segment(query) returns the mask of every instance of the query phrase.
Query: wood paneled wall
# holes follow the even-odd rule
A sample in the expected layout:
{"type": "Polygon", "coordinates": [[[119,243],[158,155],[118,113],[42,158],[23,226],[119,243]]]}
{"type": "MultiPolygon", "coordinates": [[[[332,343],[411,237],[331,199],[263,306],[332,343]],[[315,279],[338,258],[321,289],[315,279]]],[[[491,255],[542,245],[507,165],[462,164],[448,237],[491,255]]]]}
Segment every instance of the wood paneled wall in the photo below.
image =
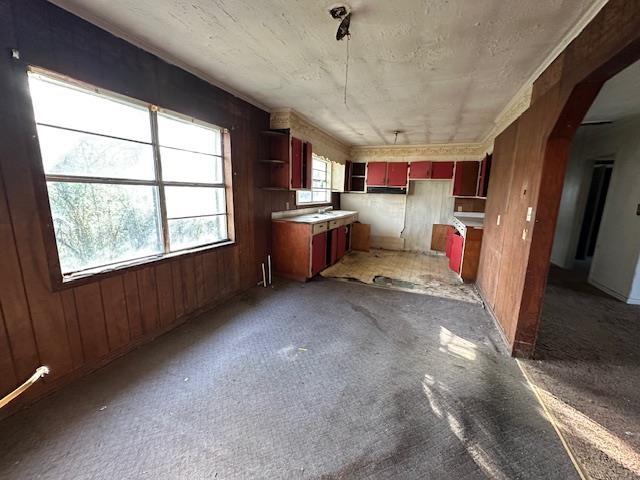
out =
{"type": "Polygon", "coordinates": [[[515,355],[530,356],[534,349],[539,324],[542,299],[545,291],[552,245],[571,139],[603,82],[640,58],[640,0],[611,0],[584,30],[550,66],[534,84],[532,106],[496,139],[485,220],[485,230],[477,284],[487,304],[498,321],[515,355]],[[532,211],[531,221],[527,221],[527,212],[530,207],[532,211]]]}
{"type": "MultiPolygon", "coordinates": [[[[254,286],[261,277],[259,265],[265,258],[269,247],[271,210],[284,210],[286,201],[295,206],[295,198],[291,192],[270,192],[257,188],[267,171],[257,160],[259,132],[269,127],[268,114],[209,84],[42,0],[0,0],[0,381],[0,397],[25,379],[41,364],[50,366],[52,374],[13,405],[14,409],[61,386],[183,322],[188,318],[239,292],[254,286]],[[83,81],[228,128],[231,132],[236,244],[126,271],[122,274],[58,292],[50,291],[44,238],[51,225],[43,224],[38,207],[47,199],[25,69],[29,65],[40,66],[83,81]],[[20,60],[13,59],[10,53],[13,47],[20,52],[20,60]]],[[[0,416],[7,415],[12,410],[4,409],[0,416]]]]}

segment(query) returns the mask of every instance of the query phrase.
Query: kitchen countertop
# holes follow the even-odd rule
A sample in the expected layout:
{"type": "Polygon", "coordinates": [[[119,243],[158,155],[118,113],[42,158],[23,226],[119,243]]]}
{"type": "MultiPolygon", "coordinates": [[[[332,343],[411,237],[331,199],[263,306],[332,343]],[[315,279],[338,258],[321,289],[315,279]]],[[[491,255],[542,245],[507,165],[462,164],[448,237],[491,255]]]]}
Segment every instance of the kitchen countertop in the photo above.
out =
{"type": "Polygon", "coordinates": [[[313,224],[321,223],[343,218],[349,217],[358,213],[357,211],[332,210],[325,213],[313,213],[281,218],[273,221],[289,222],[313,224]]]}
{"type": "Polygon", "coordinates": [[[482,229],[484,222],[484,213],[468,212],[455,212],[453,216],[468,228],[473,228],[482,229]]]}

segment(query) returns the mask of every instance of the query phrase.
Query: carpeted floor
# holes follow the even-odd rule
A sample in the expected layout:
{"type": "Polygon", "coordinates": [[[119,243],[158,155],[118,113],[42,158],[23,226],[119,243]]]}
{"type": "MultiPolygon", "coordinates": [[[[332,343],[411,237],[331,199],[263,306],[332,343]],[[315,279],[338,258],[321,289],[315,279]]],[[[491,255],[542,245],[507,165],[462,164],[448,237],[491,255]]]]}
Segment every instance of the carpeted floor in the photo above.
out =
{"type": "Polygon", "coordinates": [[[578,477],[550,423],[546,419],[515,362],[504,353],[495,327],[480,305],[321,279],[305,284],[280,281],[274,289],[255,288],[221,308],[183,326],[67,388],[0,423],[0,478],[17,479],[293,479],[302,478],[331,479],[574,479],[578,477]]]}
{"type": "Polygon", "coordinates": [[[540,389],[544,400],[556,418],[570,446],[589,477],[593,479],[640,479],[640,306],[627,305],[586,284],[587,271],[568,271],[552,266],[544,302],[541,327],[534,361],[522,362],[532,380],[540,389]]]}

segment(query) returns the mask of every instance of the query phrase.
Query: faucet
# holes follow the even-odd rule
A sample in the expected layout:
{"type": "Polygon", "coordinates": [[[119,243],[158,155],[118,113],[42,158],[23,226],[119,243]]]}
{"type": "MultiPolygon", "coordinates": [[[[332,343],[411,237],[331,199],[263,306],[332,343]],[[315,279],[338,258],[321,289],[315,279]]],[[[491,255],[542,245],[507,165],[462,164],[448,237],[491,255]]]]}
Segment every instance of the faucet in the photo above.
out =
{"type": "Polygon", "coordinates": [[[326,213],[330,211],[333,210],[333,206],[329,206],[327,207],[319,208],[317,212],[321,214],[326,213]]]}

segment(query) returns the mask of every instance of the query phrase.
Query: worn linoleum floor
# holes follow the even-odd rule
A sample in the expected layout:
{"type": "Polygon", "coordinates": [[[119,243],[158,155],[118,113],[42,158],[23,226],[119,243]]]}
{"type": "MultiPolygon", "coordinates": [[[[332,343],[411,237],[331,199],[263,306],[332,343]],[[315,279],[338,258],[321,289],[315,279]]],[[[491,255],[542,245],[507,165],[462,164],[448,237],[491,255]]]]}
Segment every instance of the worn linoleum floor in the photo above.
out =
{"type": "Polygon", "coordinates": [[[534,361],[523,361],[524,367],[540,390],[543,399],[554,415],[570,446],[588,476],[595,480],[608,479],[640,479],[640,306],[627,305],[586,284],[587,271],[569,271],[552,266],[543,307],[541,327],[534,361]]]}
{"type": "Polygon", "coordinates": [[[491,320],[477,304],[320,279],[305,284],[280,282],[273,288],[256,288],[143,347],[0,423],[0,479],[313,479],[574,479],[578,477],[550,423],[544,416],[515,362],[505,354],[491,320]]]}
{"type": "Polygon", "coordinates": [[[455,273],[449,269],[447,257],[441,254],[432,254],[374,249],[368,252],[353,251],[336,264],[321,272],[322,277],[351,281],[404,291],[429,295],[480,304],[481,300],[473,285],[463,283],[455,273]]]}

